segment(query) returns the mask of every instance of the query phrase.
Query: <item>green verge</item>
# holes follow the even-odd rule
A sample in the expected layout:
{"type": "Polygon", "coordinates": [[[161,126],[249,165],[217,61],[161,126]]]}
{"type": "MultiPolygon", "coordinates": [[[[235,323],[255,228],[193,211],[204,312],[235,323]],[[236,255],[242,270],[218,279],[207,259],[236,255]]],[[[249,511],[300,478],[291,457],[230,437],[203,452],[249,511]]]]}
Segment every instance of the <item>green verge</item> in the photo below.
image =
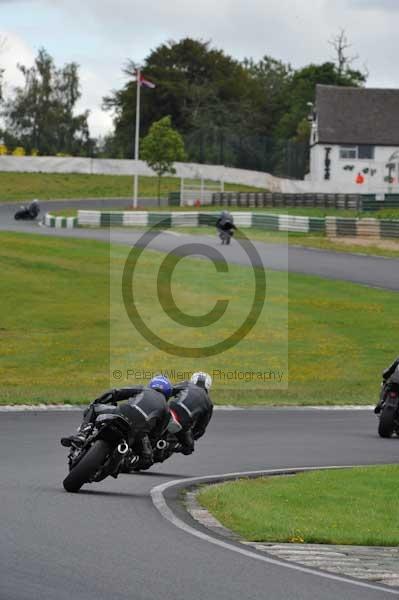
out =
{"type": "MultiPolygon", "coordinates": [[[[43,200],[126,197],[128,199],[132,197],[133,176],[111,175],[65,174],[43,173],[28,173],[0,172],[0,202],[25,201],[37,198],[43,200]]],[[[139,197],[158,197],[158,181],[156,177],[142,176],[139,179],[139,197]]],[[[162,177],[161,193],[162,197],[167,197],[169,193],[180,190],[180,178],[162,177]]],[[[225,184],[226,191],[260,191],[254,187],[232,184],[225,184]]]]}
{"type": "MultiPolygon", "coordinates": [[[[0,261],[2,276],[0,338],[2,346],[0,369],[0,403],[85,403],[109,387],[109,249],[107,244],[88,240],[52,238],[36,235],[0,233],[0,261]]],[[[252,405],[372,404],[377,398],[380,372],[392,358],[392,342],[399,334],[397,293],[309,276],[289,274],[288,322],[290,371],[288,389],[226,389],[215,380],[213,399],[218,404],[252,405]]],[[[267,277],[268,293],[265,308],[265,326],[221,357],[180,362],[189,367],[210,370],[218,363],[225,368],[263,367],[265,355],[284,360],[284,333],[287,274],[268,271],[267,277]],[[268,337],[267,318],[282,322],[281,336],[268,337]]],[[[199,306],[199,314],[204,313],[226,294],[225,280],[208,261],[183,260],[176,268],[173,284],[182,310],[192,315],[199,306]]],[[[148,275],[156,272],[164,258],[162,253],[146,252],[142,257],[143,263],[138,275],[137,287],[143,294],[140,307],[154,330],[168,337],[174,334],[176,326],[171,327],[149,301],[156,278],[148,275]]],[[[123,365],[150,367],[157,371],[180,361],[171,358],[165,366],[165,356],[138,336],[134,343],[121,327],[117,348],[123,365]]],[[[240,322],[242,312],[246,313],[251,292],[247,268],[231,264],[228,270],[232,289],[240,289],[235,318],[240,322]]],[[[123,245],[112,247],[112,260],[119,269],[127,250],[123,245]]],[[[124,324],[117,316],[113,331],[124,324]]],[[[129,385],[125,380],[112,385],[129,385]]]]}
{"type": "MultiPolygon", "coordinates": [[[[313,234],[293,232],[269,232],[258,229],[249,229],[244,231],[250,239],[267,243],[286,243],[287,240],[290,245],[344,253],[378,256],[383,256],[391,258],[395,258],[399,257],[399,240],[380,240],[384,242],[390,241],[396,244],[397,249],[378,246],[370,240],[366,245],[354,244],[356,243],[348,244],[342,240],[342,244],[338,241],[332,241],[322,234],[313,234]]],[[[212,228],[209,228],[210,233],[212,228]]]]}
{"type": "MultiPolygon", "coordinates": [[[[255,228],[243,228],[246,237],[252,240],[268,243],[280,243],[307,248],[312,248],[344,253],[380,256],[395,258],[399,257],[399,240],[397,239],[388,241],[396,242],[397,249],[377,246],[371,242],[365,245],[341,243],[338,241],[332,241],[321,234],[314,234],[295,232],[285,232],[267,231],[255,228]]],[[[185,227],[173,228],[169,231],[192,234],[216,236],[215,229],[210,227],[203,226],[199,227],[185,227]]]]}
{"type": "Polygon", "coordinates": [[[399,506],[397,500],[397,481],[399,474],[399,466],[385,466],[365,467],[333,471],[317,471],[288,476],[270,477],[232,482],[204,487],[198,497],[200,504],[211,512],[223,525],[237,533],[244,539],[250,541],[363,545],[370,546],[397,546],[399,542],[399,506]]]}

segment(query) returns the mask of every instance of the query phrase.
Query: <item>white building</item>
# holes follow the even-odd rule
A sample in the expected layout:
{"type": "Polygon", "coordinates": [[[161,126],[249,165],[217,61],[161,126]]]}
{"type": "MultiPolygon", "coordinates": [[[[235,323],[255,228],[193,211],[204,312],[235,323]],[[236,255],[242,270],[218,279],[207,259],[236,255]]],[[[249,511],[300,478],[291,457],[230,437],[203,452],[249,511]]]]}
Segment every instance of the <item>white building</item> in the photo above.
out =
{"type": "Polygon", "coordinates": [[[306,178],[312,186],[336,191],[379,192],[399,192],[399,89],[380,89],[317,85],[315,102],[312,112],[312,123],[310,145],[310,172],[306,178]]]}

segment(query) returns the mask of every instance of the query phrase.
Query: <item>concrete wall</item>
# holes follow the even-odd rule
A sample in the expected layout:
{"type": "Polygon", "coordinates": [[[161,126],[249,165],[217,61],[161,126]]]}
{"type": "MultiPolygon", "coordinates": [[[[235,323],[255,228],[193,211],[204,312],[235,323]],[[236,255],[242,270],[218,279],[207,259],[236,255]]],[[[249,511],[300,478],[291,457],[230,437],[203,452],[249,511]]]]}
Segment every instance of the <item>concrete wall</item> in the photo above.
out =
{"type": "MultiPolygon", "coordinates": [[[[395,193],[399,192],[399,187],[397,183],[388,189],[376,176],[372,185],[369,177],[361,187],[354,182],[355,176],[355,171],[345,171],[341,168],[346,164],[353,164],[353,161],[343,161],[338,158],[338,147],[332,151],[331,177],[329,181],[324,180],[324,146],[316,146],[312,151],[312,169],[311,178],[306,180],[292,180],[276,177],[268,173],[231,168],[220,165],[205,165],[193,163],[175,163],[176,176],[180,178],[203,178],[212,180],[253,186],[274,192],[295,193],[370,193],[376,192],[395,193]]],[[[133,176],[136,172],[140,175],[155,175],[144,161],[109,159],[99,159],[67,157],[24,157],[0,156],[0,171],[21,172],[71,173],[128,175],[133,176]]],[[[378,163],[385,168],[385,160],[378,150],[377,159],[373,167],[378,163]]],[[[371,161],[359,161],[363,168],[371,165],[371,161]]],[[[387,156],[392,149],[388,148],[385,152],[387,156]]]]}
{"type": "MultiPolygon", "coordinates": [[[[98,159],[71,157],[26,157],[0,156],[0,171],[24,172],[71,173],[119,175],[132,175],[137,174],[150,176],[155,174],[144,161],[140,161],[117,159],[98,159]]],[[[253,186],[274,191],[281,191],[281,186],[285,180],[277,178],[267,173],[225,167],[220,165],[205,165],[193,163],[175,163],[176,176],[182,178],[201,178],[253,186]]]]}

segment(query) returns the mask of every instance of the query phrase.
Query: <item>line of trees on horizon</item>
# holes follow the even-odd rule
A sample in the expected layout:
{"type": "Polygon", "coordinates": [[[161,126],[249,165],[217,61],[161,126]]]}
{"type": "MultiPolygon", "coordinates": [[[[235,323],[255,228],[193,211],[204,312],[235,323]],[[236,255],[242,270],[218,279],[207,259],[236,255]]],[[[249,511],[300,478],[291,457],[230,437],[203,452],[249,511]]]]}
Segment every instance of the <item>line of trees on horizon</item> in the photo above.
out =
{"type": "MultiPolygon", "coordinates": [[[[142,66],[145,77],[155,84],[155,89],[142,88],[141,121],[141,136],[146,137],[152,124],[167,116],[184,140],[188,159],[197,162],[210,162],[245,168],[251,168],[294,176],[305,170],[309,138],[308,103],[314,101],[316,84],[351,86],[363,86],[368,74],[352,67],[354,58],[347,55],[349,44],[345,33],[343,29],[331,42],[335,53],[334,60],[297,69],[268,55],[256,62],[252,59],[236,60],[207,42],[190,38],[166,42],[150,52],[142,66]]],[[[132,158],[135,122],[136,92],[135,74],[136,64],[130,59],[123,68],[127,81],[121,89],[111,91],[103,100],[103,109],[113,113],[114,130],[104,138],[94,139],[90,136],[88,124],[89,110],[77,114],[76,105],[81,96],[79,67],[74,61],[59,68],[46,50],[41,47],[32,67],[17,65],[24,79],[23,85],[16,87],[7,95],[1,93],[5,73],[0,67],[0,114],[4,123],[0,130],[0,143],[12,152],[22,147],[26,154],[86,156],[132,158]]]]}

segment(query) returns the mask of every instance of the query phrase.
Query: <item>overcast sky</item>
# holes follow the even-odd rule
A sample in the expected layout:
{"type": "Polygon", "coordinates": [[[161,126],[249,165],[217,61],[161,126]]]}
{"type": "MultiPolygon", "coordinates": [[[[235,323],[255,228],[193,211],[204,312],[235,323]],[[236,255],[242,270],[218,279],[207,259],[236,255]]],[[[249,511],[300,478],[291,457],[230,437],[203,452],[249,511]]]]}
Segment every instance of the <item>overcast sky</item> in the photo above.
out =
{"type": "Polygon", "coordinates": [[[362,69],[365,64],[369,72],[367,87],[399,87],[399,71],[396,60],[399,55],[399,37],[398,32],[399,0],[245,0],[203,0],[196,2],[184,0],[60,0],[0,0],[0,37],[3,41],[0,53],[0,65],[6,68],[6,79],[9,88],[22,82],[15,64],[20,63],[30,67],[39,48],[43,47],[54,57],[57,67],[72,61],[79,63],[82,88],[82,97],[79,108],[91,110],[89,122],[92,135],[96,136],[110,130],[112,126],[111,116],[101,110],[101,99],[112,89],[118,89],[126,82],[121,70],[127,59],[139,62],[144,60],[155,47],[169,40],[177,41],[186,36],[205,41],[210,40],[212,45],[237,59],[248,57],[258,60],[266,54],[297,67],[333,59],[334,51],[328,42],[343,28],[352,44],[348,54],[360,56],[353,66],[362,69]]]}

